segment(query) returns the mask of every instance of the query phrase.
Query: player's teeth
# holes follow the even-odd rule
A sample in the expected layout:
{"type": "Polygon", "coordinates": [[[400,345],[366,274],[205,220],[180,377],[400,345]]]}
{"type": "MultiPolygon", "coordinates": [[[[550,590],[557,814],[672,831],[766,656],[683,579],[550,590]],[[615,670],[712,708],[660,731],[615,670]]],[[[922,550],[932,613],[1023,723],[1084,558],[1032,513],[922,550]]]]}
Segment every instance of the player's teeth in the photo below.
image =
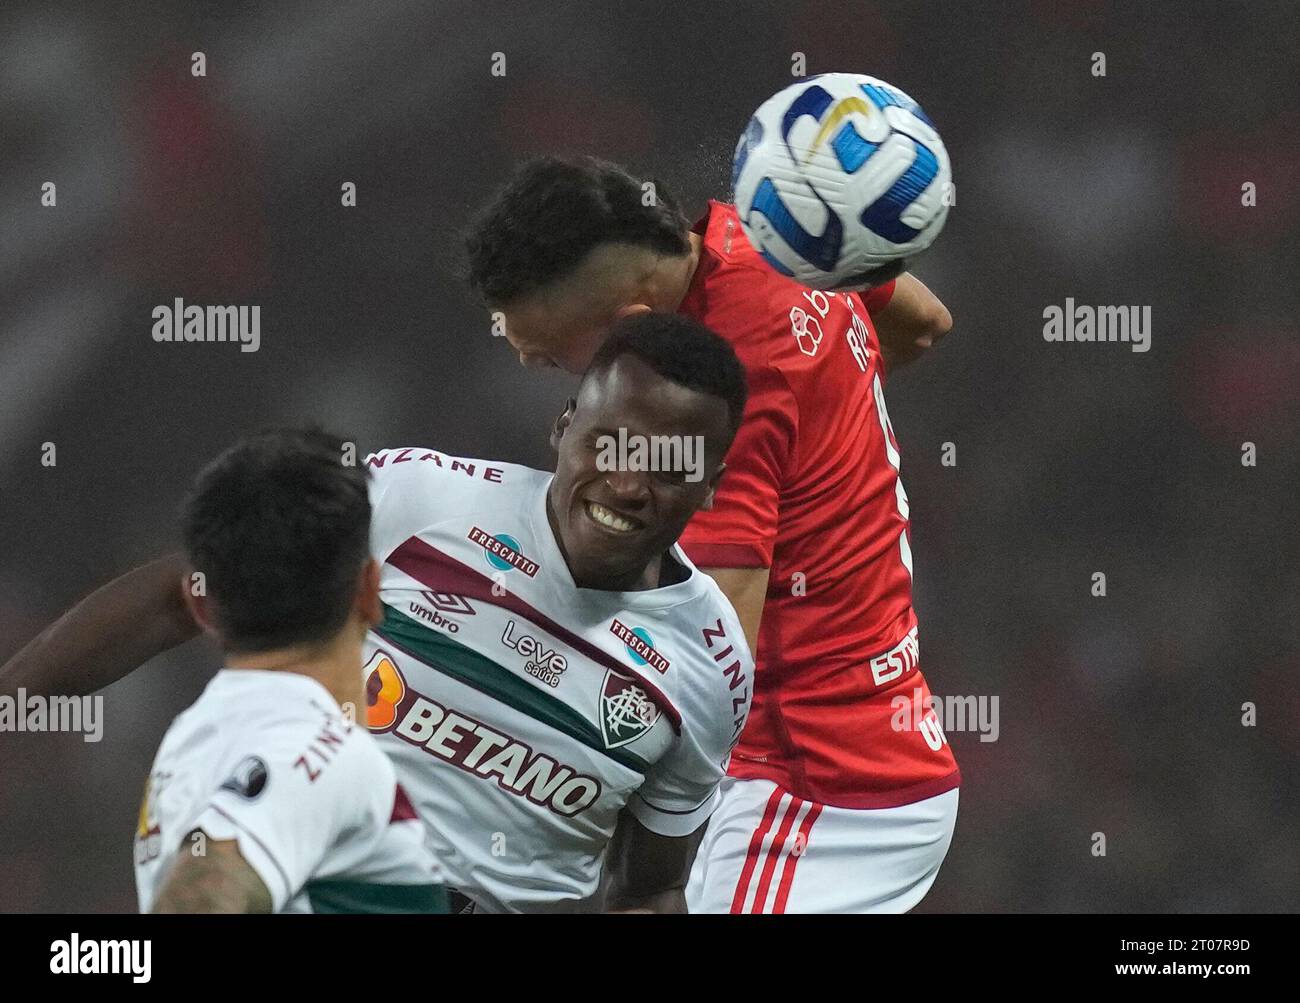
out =
{"type": "Polygon", "coordinates": [[[634,523],[595,503],[589,503],[588,510],[594,520],[603,525],[621,531],[630,531],[636,528],[634,523]]]}

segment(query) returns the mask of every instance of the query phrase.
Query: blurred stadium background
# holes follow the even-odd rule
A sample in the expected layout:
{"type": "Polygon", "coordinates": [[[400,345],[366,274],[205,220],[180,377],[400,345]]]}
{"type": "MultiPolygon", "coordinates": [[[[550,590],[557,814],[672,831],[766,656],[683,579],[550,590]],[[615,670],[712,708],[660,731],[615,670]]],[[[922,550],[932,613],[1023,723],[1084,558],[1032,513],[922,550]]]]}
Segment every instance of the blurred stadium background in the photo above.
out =
{"type": "MultiPolygon", "coordinates": [[[[853,69],[890,79],[923,103],[951,149],[959,198],[943,237],[915,271],[949,303],[957,326],[940,351],[889,383],[889,407],[904,453],[926,674],[937,694],[999,696],[1000,738],[950,733],[965,778],[956,840],[924,911],[1293,911],[1300,902],[1300,558],[1297,528],[1299,389],[1296,3],[1010,2],[312,3],[5,4],[0,38],[0,660],[93,586],[176,545],[175,510],[195,469],[243,431],[316,419],[372,448],[408,444],[547,465],[547,427],[572,381],[523,372],[459,280],[459,228],[520,157],[539,152],[598,153],[656,176],[693,212],[726,191],[732,147],[751,109],[789,80],[792,53],[806,53],[808,73],[853,69]],[[180,296],[188,302],[260,304],[262,349],[154,343],[149,311],[180,296]],[[1153,307],[1153,349],[1044,343],[1042,309],[1065,300],[1153,307]],[[57,208],[38,204],[42,182],[57,183],[57,208]],[[357,183],[358,207],[340,207],[342,182],[357,183]],[[1108,597],[1089,595],[1092,572],[1107,573],[1108,597]],[[207,54],[207,78],[190,76],[191,52],[207,54]],[[1241,206],[1242,182],[1258,185],[1258,208],[1241,206]],[[1243,702],[1258,704],[1259,727],[1241,726],[1243,702]],[[39,465],[44,441],[57,444],[57,467],[39,465]],[[1244,441],[1257,443],[1258,467],[1241,466],[1244,441]],[[940,466],[942,443],[956,443],[957,467],[940,466]],[[1091,856],[1092,833],[1107,834],[1107,857],[1091,856]],[[490,75],[491,53],[506,53],[506,76],[490,75]],[[1095,51],[1106,53],[1107,76],[1090,74],[1095,51]]],[[[198,640],[106,691],[105,737],[0,734],[0,910],[132,911],[131,838],[142,784],[161,733],[218,666],[215,651],[198,640]]]]}

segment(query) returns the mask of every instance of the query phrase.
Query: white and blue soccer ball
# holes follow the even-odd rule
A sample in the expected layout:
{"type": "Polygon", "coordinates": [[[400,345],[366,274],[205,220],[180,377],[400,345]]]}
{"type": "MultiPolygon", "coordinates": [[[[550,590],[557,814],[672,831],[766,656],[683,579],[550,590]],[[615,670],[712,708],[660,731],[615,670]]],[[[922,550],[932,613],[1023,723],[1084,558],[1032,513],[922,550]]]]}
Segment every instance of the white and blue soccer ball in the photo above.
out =
{"type": "Polygon", "coordinates": [[[733,161],[734,200],[748,240],[774,269],[810,287],[827,290],[856,289],[882,284],[906,269],[909,262],[931,245],[943,228],[951,199],[951,165],[945,146],[929,118],[911,97],[884,81],[863,74],[833,73],[807,78],[780,91],[757,109],[738,144],[733,161]]]}

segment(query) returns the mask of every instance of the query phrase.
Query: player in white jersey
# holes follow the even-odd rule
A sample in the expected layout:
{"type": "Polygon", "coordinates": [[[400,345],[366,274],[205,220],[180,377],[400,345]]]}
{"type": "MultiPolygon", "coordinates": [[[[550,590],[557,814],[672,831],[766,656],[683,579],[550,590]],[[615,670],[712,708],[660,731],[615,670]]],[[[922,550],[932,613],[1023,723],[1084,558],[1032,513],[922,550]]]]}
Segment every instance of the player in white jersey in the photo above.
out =
{"type": "Polygon", "coordinates": [[[353,718],[364,697],[358,673],[365,630],[379,619],[378,568],[366,551],[370,512],[364,474],[341,464],[342,443],[321,433],[272,432],[248,438],[226,452],[201,473],[184,512],[186,554],[206,587],[186,592],[194,619],[217,637],[225,652],[226,666],[169,729],[157,753],[140,812],[134,851],[138,896],[142,912],[446,912],[447,896],[415,812],[374,739],[353,718]]]}
{"type": "MultiPolygon", "coordinates": [[[[689,838],[712,813],[728,756],[747,714],[752,678],[751,659],[733,610],[713,581],[696,569],[674,543],[684,523],[710,497],[743,402],[743,383],[726,343],[684,318],[650,314],[617,327],[557,425],[558,468],[555,475],[511,464],[449,456],[430,449],[390,449],[369,457],[373,509],[372,552],[383,564],[384,619],[367,644],[369,723],[394,760],[454,886],[487,912],[577,908],[597,890],[607,846],[621,828],[619,846],[641,847],[667,871],[688,861],[689,838]],[[694,469],[637,470],[629,452],[619,464],[618,443],[650,445],[703,441],[694,469]]],[[[618,866],[636,874],[648,861],[621,857],[618,866]]],[[[678,887],[676,872],[661,892],[678,887]]]]}
{"type": "MultiPolygon", "coordinates": [[[[610,910],[685,911],[684,889],[699,832],[713,811],[731,749],[746,720],[753,684],[753,662],[733,609],[713,581],[696,569],[674,543],[695,511],[710,504],[747,399],[743,370],[726,342],[694,321],[677,315],[642,313],[617,323],[552,434],[560,457],[555,475],[495,461],[460,459],[425,449],[386,450],[369,460],[373,492],[372,554],[382,565],[383,619],[366,644],[367,718],[429,830],[449,883],[486,911],[610,910]]],[[[96,689],[195,633],[194,619],[175,594],[183,563],[169,557],[138,569],[94,593],[18,653],[2,673],[5,685],[68,693],[96,689]]]]}

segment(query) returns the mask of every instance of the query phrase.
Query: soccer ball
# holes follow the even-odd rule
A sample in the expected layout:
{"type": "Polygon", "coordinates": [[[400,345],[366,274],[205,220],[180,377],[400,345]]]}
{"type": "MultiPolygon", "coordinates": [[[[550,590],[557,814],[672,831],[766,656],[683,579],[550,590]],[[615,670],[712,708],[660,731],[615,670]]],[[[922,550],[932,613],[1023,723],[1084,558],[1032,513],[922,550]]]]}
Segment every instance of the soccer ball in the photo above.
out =
{"type": "Polygon", "coordinates": [[[857,289],[883,284],[900,273],[937,238],[947,218],[952,169],[946,149],[931,121],[913,99],[888,83],[862,74],[832,73],[807,78],[782,90],[757,108],[737,146],[733,162],[734,201],[748,239],[774,269],[818,290],[857,289]]]}

